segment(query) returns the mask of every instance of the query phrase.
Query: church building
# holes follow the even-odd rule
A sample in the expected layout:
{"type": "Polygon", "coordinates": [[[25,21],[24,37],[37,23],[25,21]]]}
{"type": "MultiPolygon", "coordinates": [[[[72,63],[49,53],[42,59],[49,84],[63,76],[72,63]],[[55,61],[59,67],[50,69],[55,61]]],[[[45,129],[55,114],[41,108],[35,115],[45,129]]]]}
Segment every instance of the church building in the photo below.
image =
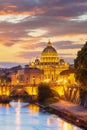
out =
{"type": "Polygon", "coordinates": [[[12,85],[16,85],[19,84],[21,85],[38,84],[42,82],[45,82],[56,83],[60,77],[60,73],[63,71],[68,69],[69,68],[69,64],[62,59],[59,59],[58,54],[55,48],[53,47],[51,42],[49,41],[47,44],[47,45],[43,50],[39,59],[38,58],[33,62],[28,65],[24,66],[26,67],[24,68],[19,69],[17,73],[13,74],[12,75],[12,85]]]}
{"type": "Polygon", "coordinates": [[[63,70],[67,70],[69,68],[69,64],[62,59],[59,59],[58,54],[55,48],[53,47],[51,42],[49,41],[47,44],[47,45],[43,50],[41,54],[40,59],[36,58],[38,59],[35,59],[35,62],[29,64],[29,68],[35,67],[33,68],[39,68],[39,69],[44,71],[44,82],[56,82],[58,79],[60,74],[63,70]]]}

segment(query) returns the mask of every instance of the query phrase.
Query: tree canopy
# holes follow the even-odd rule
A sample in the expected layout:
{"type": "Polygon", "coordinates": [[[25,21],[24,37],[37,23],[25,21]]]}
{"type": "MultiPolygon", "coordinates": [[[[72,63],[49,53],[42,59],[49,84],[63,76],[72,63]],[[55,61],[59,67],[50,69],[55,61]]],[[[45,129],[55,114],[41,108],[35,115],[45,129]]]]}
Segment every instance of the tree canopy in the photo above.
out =
{"type": "Polygon", "coordinates": [[[60,96],[56,93],[58,92],[56,92],[50,88],[49,84],[41,83],[38,87],[38,101],[41,102],[45,102],[47,99],[56,97],[60,96]]]}
{"type": "Polygon", "coordinates": [[[11,82],[11,78],[6,75],[4,75],[0,77],[0,83],[6,84],[4,83],[10,83],[11,82]]]}
{"type": "Polygon", "coordinates": [[[87,41],[85,44],[78,53],[77,56],[78,57],[74,60],[74,64],[76,69],[76,80],[78,81],[82,88],[87,90],[87,41]]]}

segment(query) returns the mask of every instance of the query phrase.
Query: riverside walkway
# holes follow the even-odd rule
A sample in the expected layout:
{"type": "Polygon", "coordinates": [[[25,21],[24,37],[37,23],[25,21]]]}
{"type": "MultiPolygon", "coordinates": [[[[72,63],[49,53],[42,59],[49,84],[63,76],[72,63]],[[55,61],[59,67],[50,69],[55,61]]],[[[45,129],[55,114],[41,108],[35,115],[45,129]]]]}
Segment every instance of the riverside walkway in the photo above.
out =
{"type": "Polygon", "coordinates": [[[59,102],[51,104],[51,105],[48,106],[53,109],[58,113],[59,113],[59,115],[63,117],[65,119],[66,119],[71,122],[81,127],[87,127],[87,108],[83,108],[83,107],[73,103],[67,101],[61,100],[59,102]]]}

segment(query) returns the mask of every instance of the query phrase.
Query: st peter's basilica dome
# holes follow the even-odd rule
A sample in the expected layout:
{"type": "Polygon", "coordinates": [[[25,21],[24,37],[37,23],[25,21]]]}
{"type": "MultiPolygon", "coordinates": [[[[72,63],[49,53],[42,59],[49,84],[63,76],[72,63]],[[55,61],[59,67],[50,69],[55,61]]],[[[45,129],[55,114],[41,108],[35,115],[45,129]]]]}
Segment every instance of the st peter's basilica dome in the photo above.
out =
{"type": "Polygon", "coordinates": [[[49,41],[47,46],[43,51],[41,55],[40,61],[42,62],[40,63],[49,63],[47,64],[52,63],[58,63],[59,61],[58,55],[57,52],[53,46],[52,48],[52,43],[49,41]]]}

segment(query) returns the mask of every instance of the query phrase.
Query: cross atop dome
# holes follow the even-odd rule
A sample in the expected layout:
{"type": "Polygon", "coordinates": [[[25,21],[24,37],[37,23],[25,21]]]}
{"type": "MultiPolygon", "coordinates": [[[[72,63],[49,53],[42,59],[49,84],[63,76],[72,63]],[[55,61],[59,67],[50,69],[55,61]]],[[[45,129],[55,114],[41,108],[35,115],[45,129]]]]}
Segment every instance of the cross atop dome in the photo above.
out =
{"type": "Polygon", "coordinates": [[[52,43],[50,41],[49,39],[48,46],[52,46],[52,43]]]}

